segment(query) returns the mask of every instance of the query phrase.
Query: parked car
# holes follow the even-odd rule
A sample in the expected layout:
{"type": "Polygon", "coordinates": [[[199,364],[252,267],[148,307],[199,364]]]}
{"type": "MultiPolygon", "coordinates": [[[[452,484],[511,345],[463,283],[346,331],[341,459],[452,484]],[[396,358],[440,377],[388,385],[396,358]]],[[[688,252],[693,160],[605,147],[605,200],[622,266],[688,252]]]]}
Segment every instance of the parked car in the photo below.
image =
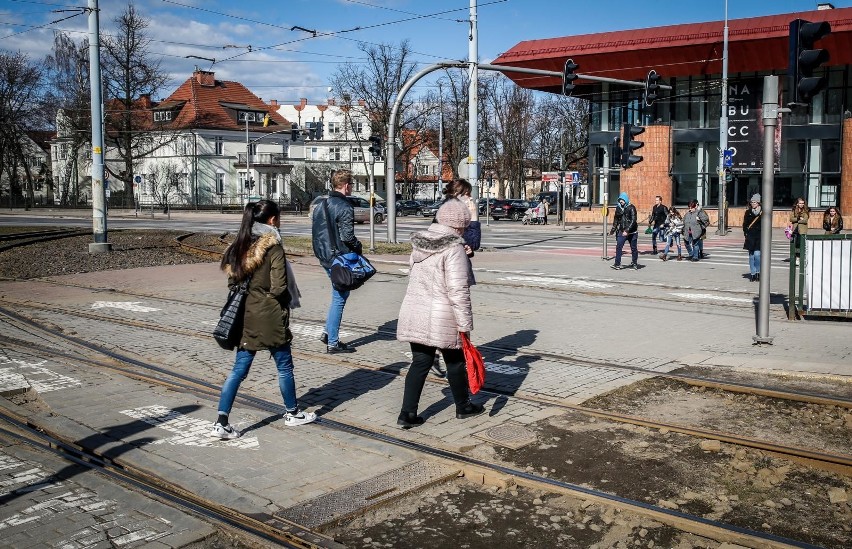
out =
{"type": "Polygon", "coordinates": [[[480,215],[486,215],[486,200],[487,200],[489,205],[488,208],[489,212],[494,209],[494,205],[498,200],[494,198],[484,199],[486,198],[480,198],[478,202],[478,210],[480,215]]]}
{"type": "MultiPolygon", "coordinates": [[[[360,197],[348,196],[347,198],[352,204],[354,208],[354,221],[357,223],[365,223],[370,221],[370,205],[368,200],[360,197]]],[[[387,216],[385,207],[378,203],[374,205],[373,212],[374,221],[378,224],[382,222],[387,216]]]]}
{"type": "Polygon", "coordinates": [[[424,204],[416,200],[404,200],[396,202],[396,216],[415,215],[421,215],[421,211],[424,206],[424,204]]]}
{"type": "Polygon", "coordinates": [[[422,207],[421,211],[421,215],[425,217],[434,217],[436,214],[438,209],[442,205],[443,201],[437,201],[432,204],[422,207]]]}
{"type": "Polygon", "coordinates": [[[495,203],[491,212],[492,218],[496,221],[505,218],[511,219],[513,221],[519,221],[525,213],[532,205],[528,201],[512,199],[513,200],[499,200],[495,203]]]}

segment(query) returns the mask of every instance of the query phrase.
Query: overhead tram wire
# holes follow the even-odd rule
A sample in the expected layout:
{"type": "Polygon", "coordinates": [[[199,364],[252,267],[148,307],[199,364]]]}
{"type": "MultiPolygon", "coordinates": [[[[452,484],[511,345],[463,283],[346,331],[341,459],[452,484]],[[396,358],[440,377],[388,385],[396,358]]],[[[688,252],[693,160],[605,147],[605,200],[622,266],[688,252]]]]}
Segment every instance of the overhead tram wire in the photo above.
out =
{"type": "MultiPolygon", "coordinates": [[[[255,52],[270,49],[275,49],[285,45],[296,43],[315,38],[330,37],[345,39],[378,46],[378,44],[363,40],[354,39],[342,36],[341,34],[361,31],[416,20],[435,17],[440,15],[457,11],[466,11],[468,7],[442,11],[432,14],[417,15],[411,18],[346,29],[340,31],[322,32],[316,32],[311,36],[297,39],[273,45],[256,48],[251,52],[243,52],[228,58],[217,61],[219,64],[255,52]]],[[[186,8],[193,9],[271,27],[291,31],[293,28],[255,20],[181,3],[174,0],[161,0],[164,2],[186,8]]],[[[442,57],[422,52],[411,52],[415,54],[437,59],[442,57]]],[[[496,0],[487,4],[500,3],[506,0],[496,0]]]]}
{"type": "MultiPolygon", "coordinates": [[[[85,14],[88,8],[78,8],[80,11],[69,16],[41,25],[32,27],[25,30],[4,36],[0,37],[0,41],[1,40],[22,34],[41,28],[50,27],[48,26],[85,14]]],[[[72,11],[70,10],[59,10],[62,11],[72,11]]]]}

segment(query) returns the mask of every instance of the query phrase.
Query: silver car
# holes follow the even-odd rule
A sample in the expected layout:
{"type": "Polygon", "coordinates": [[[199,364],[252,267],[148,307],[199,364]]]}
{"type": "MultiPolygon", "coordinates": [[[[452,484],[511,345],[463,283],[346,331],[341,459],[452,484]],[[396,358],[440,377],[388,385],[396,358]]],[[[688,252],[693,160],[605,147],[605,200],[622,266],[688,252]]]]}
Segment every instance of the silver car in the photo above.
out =
{"type": "MultiPolygon", "coordinates": [[[[352,203],[354,210],[354,221],[357,223],[365,223],[370,221],[370,208],[369,201],[363,198],[354,196],[348,196],[347,199],[352,203]]],[[[387,216],[385,207],[380,204],[376,203],[373,208],[373,218],[375,223],[378,224],[382,223],[387,216]]]]}

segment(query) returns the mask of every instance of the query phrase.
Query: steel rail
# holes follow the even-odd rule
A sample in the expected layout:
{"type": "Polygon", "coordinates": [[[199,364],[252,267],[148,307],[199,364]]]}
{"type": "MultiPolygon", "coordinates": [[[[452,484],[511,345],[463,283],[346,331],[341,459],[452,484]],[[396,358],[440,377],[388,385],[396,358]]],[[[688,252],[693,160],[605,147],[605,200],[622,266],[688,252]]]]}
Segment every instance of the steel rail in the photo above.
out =
{"type": "MultiPolygon", "coordinates": [[[[591,488],[542,476],[499,464],[467,456],[448,450],[433,447],[340,421],[319,417],[316,424],[394,445],[437,458],[492,471],[526,482],[531,486],[589,499],[650,517],[685,531],[719,540],[723,540],[755,547],[819,549],[815,545],[759,531],[645,503],[591,488]]],[[[199,392],[214,399],[218,397],[219,389],[217,385],[140,361],[102,348],[100,353],[113,359],[143,367],[184,380],[192,380],[193,385],[208,388],[199,392]]],[[[246,405],[269,412],[280,413],[281,406],[261,398],[248,395],[238,395],[237,400],[246,405]]],[[[148,377],[147,382],[160,384],[163,380],[156,377],[148,377]]],[[[53,334],[63,339],[77,340],[72,337],[59,334],[53,334]]],[[[198,395],[198,388],[186,387],[198,395]]],[[[37,425],[32,425],[37,429],[44,429],[37,425]]],[[[28,423],[33,424],[31,418],[28,423]]]]}
{"type": "Polygon", "coordinates": [[[135,489],[178,506],[197,515],[220,522],[238,530],[285,547],[297,549],[342,549],[341,545],[328,536],[311,531],[282,517],[266,513],[250,516],[218,503],[199,496],[148,471],[122,464],[121,458],[107,458],[90,449],[83,448],[68,440],[60,433],[53,433],[48,427],[35,425],[28,419],[17,415],[6,408],[0,411],[0,419],[18,429],[18,433],[0,427],[1,434],[60,457],[68,461],[85,467],[114,481],[130,485],[135,489]],[[270,524],[276,522],[282,523],[283,529],[270,524]]]}
{"type": "MultiPolygon", "coordinates": [[[[715,440],[766,451],[789,458],[819,469],[852,476],[852,455],[820,451],[792,445],[787,445],[727,432],[667,422],[573,404],[537,393],[526,391],[510,392],[487,386],[482,391],[488,394],[513,397],[609,420],[617,422],[671,431],[710,440],[715,440]]],[[[0,307],[0,313],[25,323],[101,355],[111,356],[115,360],[126,363],[136,361],[140,367],[189,382],[198,383],[197,379],[121,355],[116,355],[98,345],[59,333],[38,323],[0,307]]],[[[366,363],[329,359],[326,355],[307,351],[294,351],[294,356],[345,366],[369,369],[400,377],[399,372],[381,366],[377,367],[366,363]]],[[[200,332],[175,328],[162,328],[126,319],[108,319],[114,323],[199,338],[208,336],[200,332]]],[[[98,320],[108,320],[95,314],[62,311],[75,316],[98,320]]],[[[795,400],[782,396],[790,394],[775,391],[772,397],[787,400],[795,400]]],[[[758,394],[749,392],[746,387],[738,385],[739,392],[747,394],[758,394]]],[[[830,400],[820,396],[821,406],[830,400]]],[[[794,395],[799,402],[806,396],[794,395]]],[[[648,369],[647,374],[655,374],[648,369]]],[[[206,387],[215,387],[205,383],[206,387]]],[[[667,377],[663,374],[657,377],[667,377]]]]}

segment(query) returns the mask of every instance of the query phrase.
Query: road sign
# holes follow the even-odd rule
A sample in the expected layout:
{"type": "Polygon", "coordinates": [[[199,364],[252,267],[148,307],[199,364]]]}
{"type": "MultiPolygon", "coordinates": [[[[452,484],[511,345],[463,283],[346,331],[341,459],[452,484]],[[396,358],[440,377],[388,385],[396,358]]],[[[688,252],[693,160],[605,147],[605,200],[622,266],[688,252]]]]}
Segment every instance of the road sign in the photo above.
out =
{"type": "Polygon", "coordinates": [[[581,185],[580,184],[580,173],[576,171],[575,172],[571,172],[571,179],[572,185],[577,186],[581,185]]]}
{"type": "Polygon", "coordinates": [[[559,172],[541,172],[541,181],[544,183],[557,183],[559,180],[559,172]]]}

